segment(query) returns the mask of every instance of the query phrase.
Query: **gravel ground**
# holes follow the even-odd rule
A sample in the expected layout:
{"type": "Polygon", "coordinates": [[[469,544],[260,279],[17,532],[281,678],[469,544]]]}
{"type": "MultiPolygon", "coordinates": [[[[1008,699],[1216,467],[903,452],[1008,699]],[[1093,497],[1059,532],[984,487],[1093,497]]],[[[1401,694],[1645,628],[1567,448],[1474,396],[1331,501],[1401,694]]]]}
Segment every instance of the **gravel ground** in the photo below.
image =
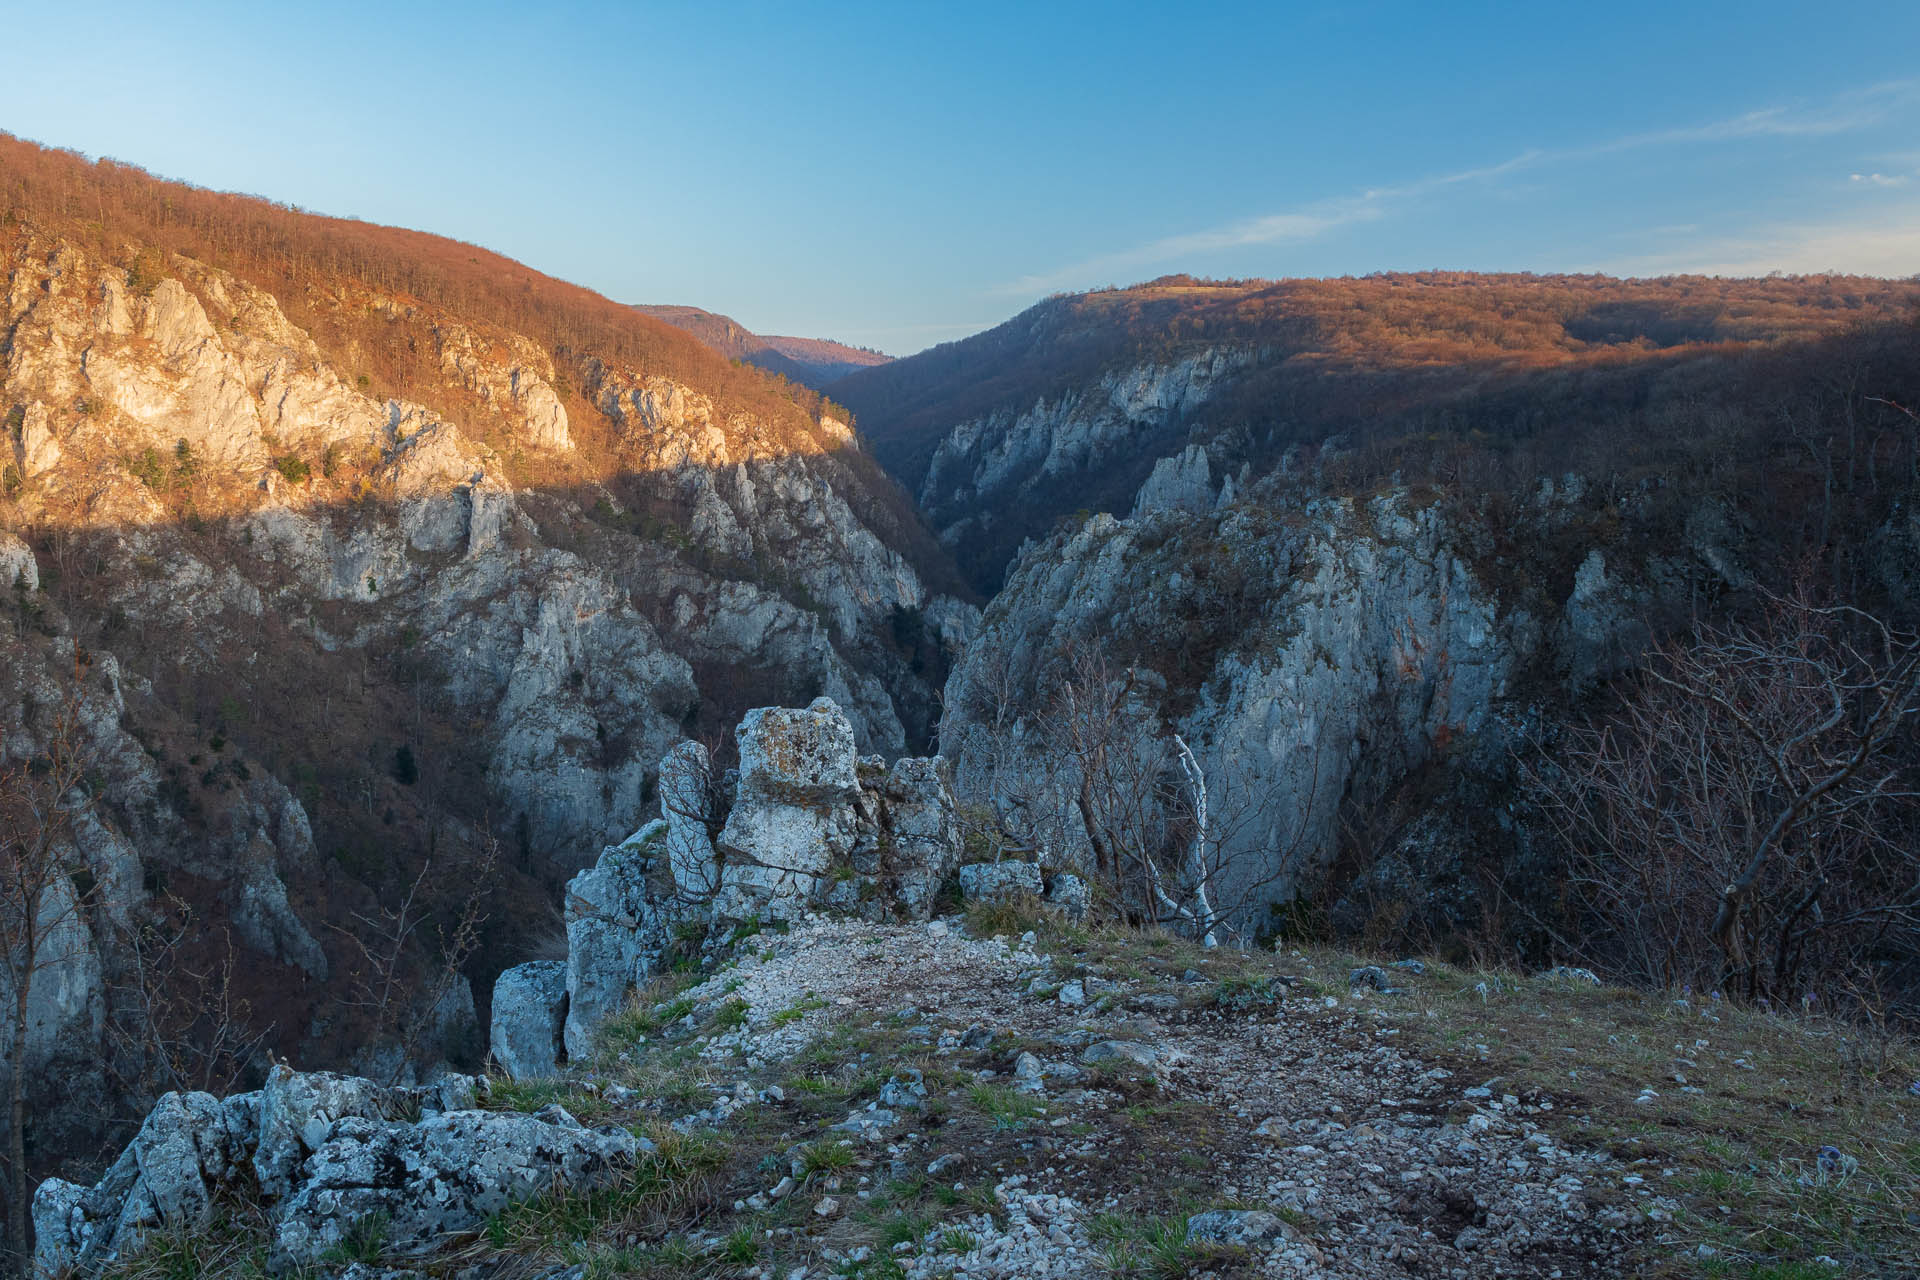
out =
{"type": "MultiPolygon", "coordinates": [[[[897,1174],[931,1168],[993,1178],[994,1206],[894,1249],[908,1277],[1075,1277],[1113,1274],[1113,1238],[1129,1224],[1225,1208],[1206,1230],[1240,1247],[1193,1274],[1305,1277],[1611,1276],[1638,1217],[1618,1207],[1632,1190],[1603,1154],[1563,1149],[1535,1123],[1553,1100],[1514,1097],[1406,1054],[1366,1010],[1395,997],[1369,990],[1349,998],[1302,996],[1257,1003],[1251,1012],[1222,1011],[1204,974],[1125,981],[1079,973],[1019,939],[969,939],[957,921],[903,927],[813,918],[744,945],[742,961],[691,992],[704,1012],[733,999],[747,1002],[744,1026],[706,1040],[701,1053],[771,1069],[839,1025],[895,1025],[934,1056],[1000,1062],[973,1075],[1018,1088],[1038,1109],[1000,1148],[945,1149],[940,1129],[917,1133],[914,1112],[879,1101],[840,1128],[882,1150],[897,1174]],[[1188,1189],[1179,1205],[1156,1193],[1157,1173],[1180,1167],[1188,1189]],[[1031,1051],[1024,1073],[1016,1075],[1016,1054],[1031,1051]],[[1191,1194],[1196,1166],[1206,1191],[1191,1194]]],[[[866,1255],[823,1249],[812,1268],[748,1269],[741,1275],[785,1279],[855,1270],[866,1255]]]]}

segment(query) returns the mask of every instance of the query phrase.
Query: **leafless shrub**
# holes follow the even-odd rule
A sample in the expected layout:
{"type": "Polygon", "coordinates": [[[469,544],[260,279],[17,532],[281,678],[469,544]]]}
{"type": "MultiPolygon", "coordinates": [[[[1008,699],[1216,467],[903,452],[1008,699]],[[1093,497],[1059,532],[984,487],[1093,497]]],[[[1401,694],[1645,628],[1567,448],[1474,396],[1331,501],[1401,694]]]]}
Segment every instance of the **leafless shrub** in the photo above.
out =
{"type": "Polygon", "coordinates": [[[334,928],[348,942],[354,957],[342,1006],[362,1014],[372,1026],[371,1044],[384,1042],[397,1048],[386,1083],[395,1083],[427,1047],[443,1004],[461,979],[463,967],[479,947],[487,896],[492,891],[499,847],[491,834],[484,834],[478,854],[448,871],[464,891],[435,900],[435,860],[427,857],[397,904],[351,915],[358,929],[334,928]],[[427,926],[433,929],[430,957],[421,957],[427,926]],[[445,923],[435,923],[436,905],[447,907],[445,923]]]}
{"type": "Polygon", "coordinates": [[[231,1090],[256,1060],[275,1028],[256,1024],[251,1005],[235,988],[236,953],[228,929],[220,929],[217,955],[192,955],[204,928],[189,905],[170,893],[157,901],[146,918],[120,928],[120,941],[134,962],[115,1000],[116,1009],[106,1028],[115,1052],[113,1060],[128,1065],[118,1070],[121,1085],[134,1097],[150,1097],[165,1090],[200,1091],[223,1095],[231,1090]]]}
{"type": "Polygon", "coordinates": [[[1583,950],[1641,982],[1719,990],[1751,1001],[1796,1002],[1818,987],[1832,999],[1873,986],[1881,963],[1920,944],[1920,848],[1916,848],[1915,713],[1920,711],[1920,647],[1859,610],[1816,606],[1803,594],[1769,601],[1765,616],[1752,627],[1702,628],[1692,642],[1662,646],[1608,717],[1571,730],[1548,759],[1522,765],[1568,856],[1567,902],[1583,950]]]}

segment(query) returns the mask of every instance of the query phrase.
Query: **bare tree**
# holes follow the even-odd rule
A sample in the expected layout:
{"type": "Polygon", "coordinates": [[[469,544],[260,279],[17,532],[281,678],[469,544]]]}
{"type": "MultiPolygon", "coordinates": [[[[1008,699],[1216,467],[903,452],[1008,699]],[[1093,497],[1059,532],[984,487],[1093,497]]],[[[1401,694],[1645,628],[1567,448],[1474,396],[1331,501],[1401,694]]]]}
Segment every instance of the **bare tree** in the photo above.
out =
{"type": "Polygon", "coordinates": [[[481,926],[486,922],[485,901],[493,886],[498,847],[491,834],[484,834],[478,856],[454,872],[464,890],[455,898],[450,921],[434,925],[432,958],[419,956],[427,926],[434,923],[434,858],[429,855],[397,904],[352,914],[358,930],[334,926],[356,953],[348,991],[340,1003],[367,1016],[376,1038],[386,1039],[400,1051],[385,1083],[394,1083],[422,1051],[442,1004],[461,979],[461,969],[479,946],[481,926]]]}
{"type": "Polygon", "coordinates": [[[1749,999],[1791,1000],[1809,984],[1855,984],[1876,953],[1910,948],[1920,937],[1920,852],[1912,843],[1917,820],[1913,718],[1920,710],[1920,646],[1856,609],[1816,607],[1803,595],[1770,600],[1766,617],[1750,628],[1702,628],[1692,643],[1663,647],[1606,719],[1572,730],[1548,761],[1522,763],[1569,855],[1571,907],[1594,958],[1612,962],[1643,982],[1709,986],[1749,999]]]}
{"type": "MultiPolygon", "coordinates": [[[[75,934],[92,891],[86,869],[76,864],[72,841],[74,811],[88,802],[77,693],[70,687],[61,701],[52,707],[40,754],[23,761],[0,761],[0,970],[12,998],[8,1016],[12,1060],[7,1066],[9,1118],[8,1133],[7,1223],[9,1244],[18,1251],[27,1248],[28,1171],[25,1152],[27,1057],[35,976],[72,961],[75,934]]],[[[77,686],[83,662],[76,648],[74,682],[77,686]]]]}
{"type": "Polygon", "coordinates": [[[220,929],[218,956],[195,958],[191,944],[202,937],[202,927],[188,903],[169,893],[152,904],[147,918],[120,926],[118,938],[135,963],[116,1000],[119,1008],[106,1026],[119,1060],[130,1065],[119,1073],[123,1086],[135,1097],[167,1090],[225,1093],[231,1090],[270,1038],[275,1027],[256,1025],[250,1005],[235,987],[236,955],[229,930],[220,929]]]}
{"type": "Polygon", "coordinates": [[[1222,935],[1244,932],[1271,892],[1298,877],[1311,837],[1320,784],[1318,750],[1311,750],[1304,787],[1284,788],[1248,769],[1210,782],[1192,745],[1168,727],[1138,668],[1115,672],[1094,646],[1082,645],[1068,652],[1055,668],[1053,688],[1036,731],[1028,736],[1024,766],[1002,765],[1008,776],[1026,776],[1030,790],[1053,804],[1025,806],[1034,825],[1069,826],[1084,843],[1090,870],[1105,886],[1119,914],[1133,922],[1173,927],[1211,945],[1222,935]]]}

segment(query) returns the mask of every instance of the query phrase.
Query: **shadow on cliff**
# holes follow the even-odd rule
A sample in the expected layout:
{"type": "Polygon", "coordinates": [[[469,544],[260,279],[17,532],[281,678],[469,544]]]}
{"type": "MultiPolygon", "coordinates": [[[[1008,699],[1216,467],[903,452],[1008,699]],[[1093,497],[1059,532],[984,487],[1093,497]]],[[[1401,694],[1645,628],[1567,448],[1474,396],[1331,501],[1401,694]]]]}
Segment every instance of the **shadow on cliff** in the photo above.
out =
{"type": "MultiPolygon", "coordinates": [[[[90,525],[74,517],[13,526],[31,550],[41,583],[0,588],[0,646],[10,664],[52,672],[35,697],[58,698],[71,670],[87,696],[115,709],[93,812],[138,859],[145,946],[165,940],[164,970],[139,980],[127,937],[109,943],[109,1018],[159,1008],[168,1039],[187,1057],[218,1052],[217,1042],[253,1044],[304,1065],[378,1072],[398,1065],[368,1050],[403,1038],[385,1001],[447,994],[425,1044],[408,1046],[418,1065],[479,1066],[493,978],[507,966],[552,955],[562,934],[559,907],[566,877],[655,811],[656,743],[598,703],[577,667],[548,695],[583,708],[564,746],[589,769],[638,772],[640,785],[609,806],[608,831],[582,830],[567,848],[500,789],[494,776],[495,706],[455,696],[467,666],[490,658],[438,648],[412,619],[441,578],[474,571],[471,547],[404,548],[412,579],[356,591],[306,593],[249,523],[267,494],[201,476],[155,488],[169,515],[159,523],[90,525]],[[285,884],[284,912],[262,929],[259,899],[285,884]]],[[[522,514],[483,555],[538,582],[566,552],[603,574],[668,652],[684,651],[692,683],[644,695],[671,734],[720,742],[751,706],[804,704],[826,690],[827,670],[685,641],[680,609],[749,587],[771,612],[886,688],[913,752],[929,744],[953,645],[919,605],[865,600],[852,628],[809,588],[805,555],[832,556],[834,548],[760,535],[744,556],[702,546],[689,527],[695,509],[658,474],[618,473],[586,483],[516,488],[522,514]]],[[[933,571],[930,589],[966,590],[891,482],[853,485],[856,519],[933,571]]],[[[319,474],[289,496],[303,517],[345,544],[370,527],[397,538],[405,503],[374,491],[328,498],[319,474]]],[[[207,1086],[247,1085],[263,1061],[208,1063],[207,1086]]],[[[42,1142],[37,1167],[88,1157],[81,1140],[42,1142]]],[[[95,1109],[108,1146],[124,1137],[112,1102],[95,1109]]],[[[839,465],[871,470],[871,460],[851,450],[839,465]]],[[[475,612],[502,607],[478,597],[475,612]]]]}

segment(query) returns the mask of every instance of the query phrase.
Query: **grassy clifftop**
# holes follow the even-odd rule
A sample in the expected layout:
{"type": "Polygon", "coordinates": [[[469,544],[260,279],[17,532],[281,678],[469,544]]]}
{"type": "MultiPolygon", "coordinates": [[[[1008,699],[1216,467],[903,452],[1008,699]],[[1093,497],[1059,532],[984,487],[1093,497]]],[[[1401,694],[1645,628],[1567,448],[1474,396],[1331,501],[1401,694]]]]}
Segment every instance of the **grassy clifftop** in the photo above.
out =
{"type": "MultiPolygon", "coordinates": [[[[1081,927],[1012,903],[917,927],[809,919],[788,933],[740,931],[703,966],[689,962],[603,1028],[598,1054],[562,1079],[495,1083],[491,1105],[533,1111],[559,1104],[585,1125],[626,1125],[658,1145],[619,1191],[523,1202],[418,1267],[432,1275],[711,1276],[1618,1275],[1788,1277],[1906,1275],[1920,1246],[1920,1050],[1912,1042],[1819,1018],[1597,986],[1577,976],[1527,976],[1404,962],[1353,978],[1367,958],[1329,949],[1205,950],[1166,935],[1081,927]]],[[[245,1214],[236,1210],[220,1231],[162,1242],[120,1275],[251,1275],[263,1254],[245,1214]]],[[[339,1258],[389,1266],[375,1222],[339,1258]]]]}

